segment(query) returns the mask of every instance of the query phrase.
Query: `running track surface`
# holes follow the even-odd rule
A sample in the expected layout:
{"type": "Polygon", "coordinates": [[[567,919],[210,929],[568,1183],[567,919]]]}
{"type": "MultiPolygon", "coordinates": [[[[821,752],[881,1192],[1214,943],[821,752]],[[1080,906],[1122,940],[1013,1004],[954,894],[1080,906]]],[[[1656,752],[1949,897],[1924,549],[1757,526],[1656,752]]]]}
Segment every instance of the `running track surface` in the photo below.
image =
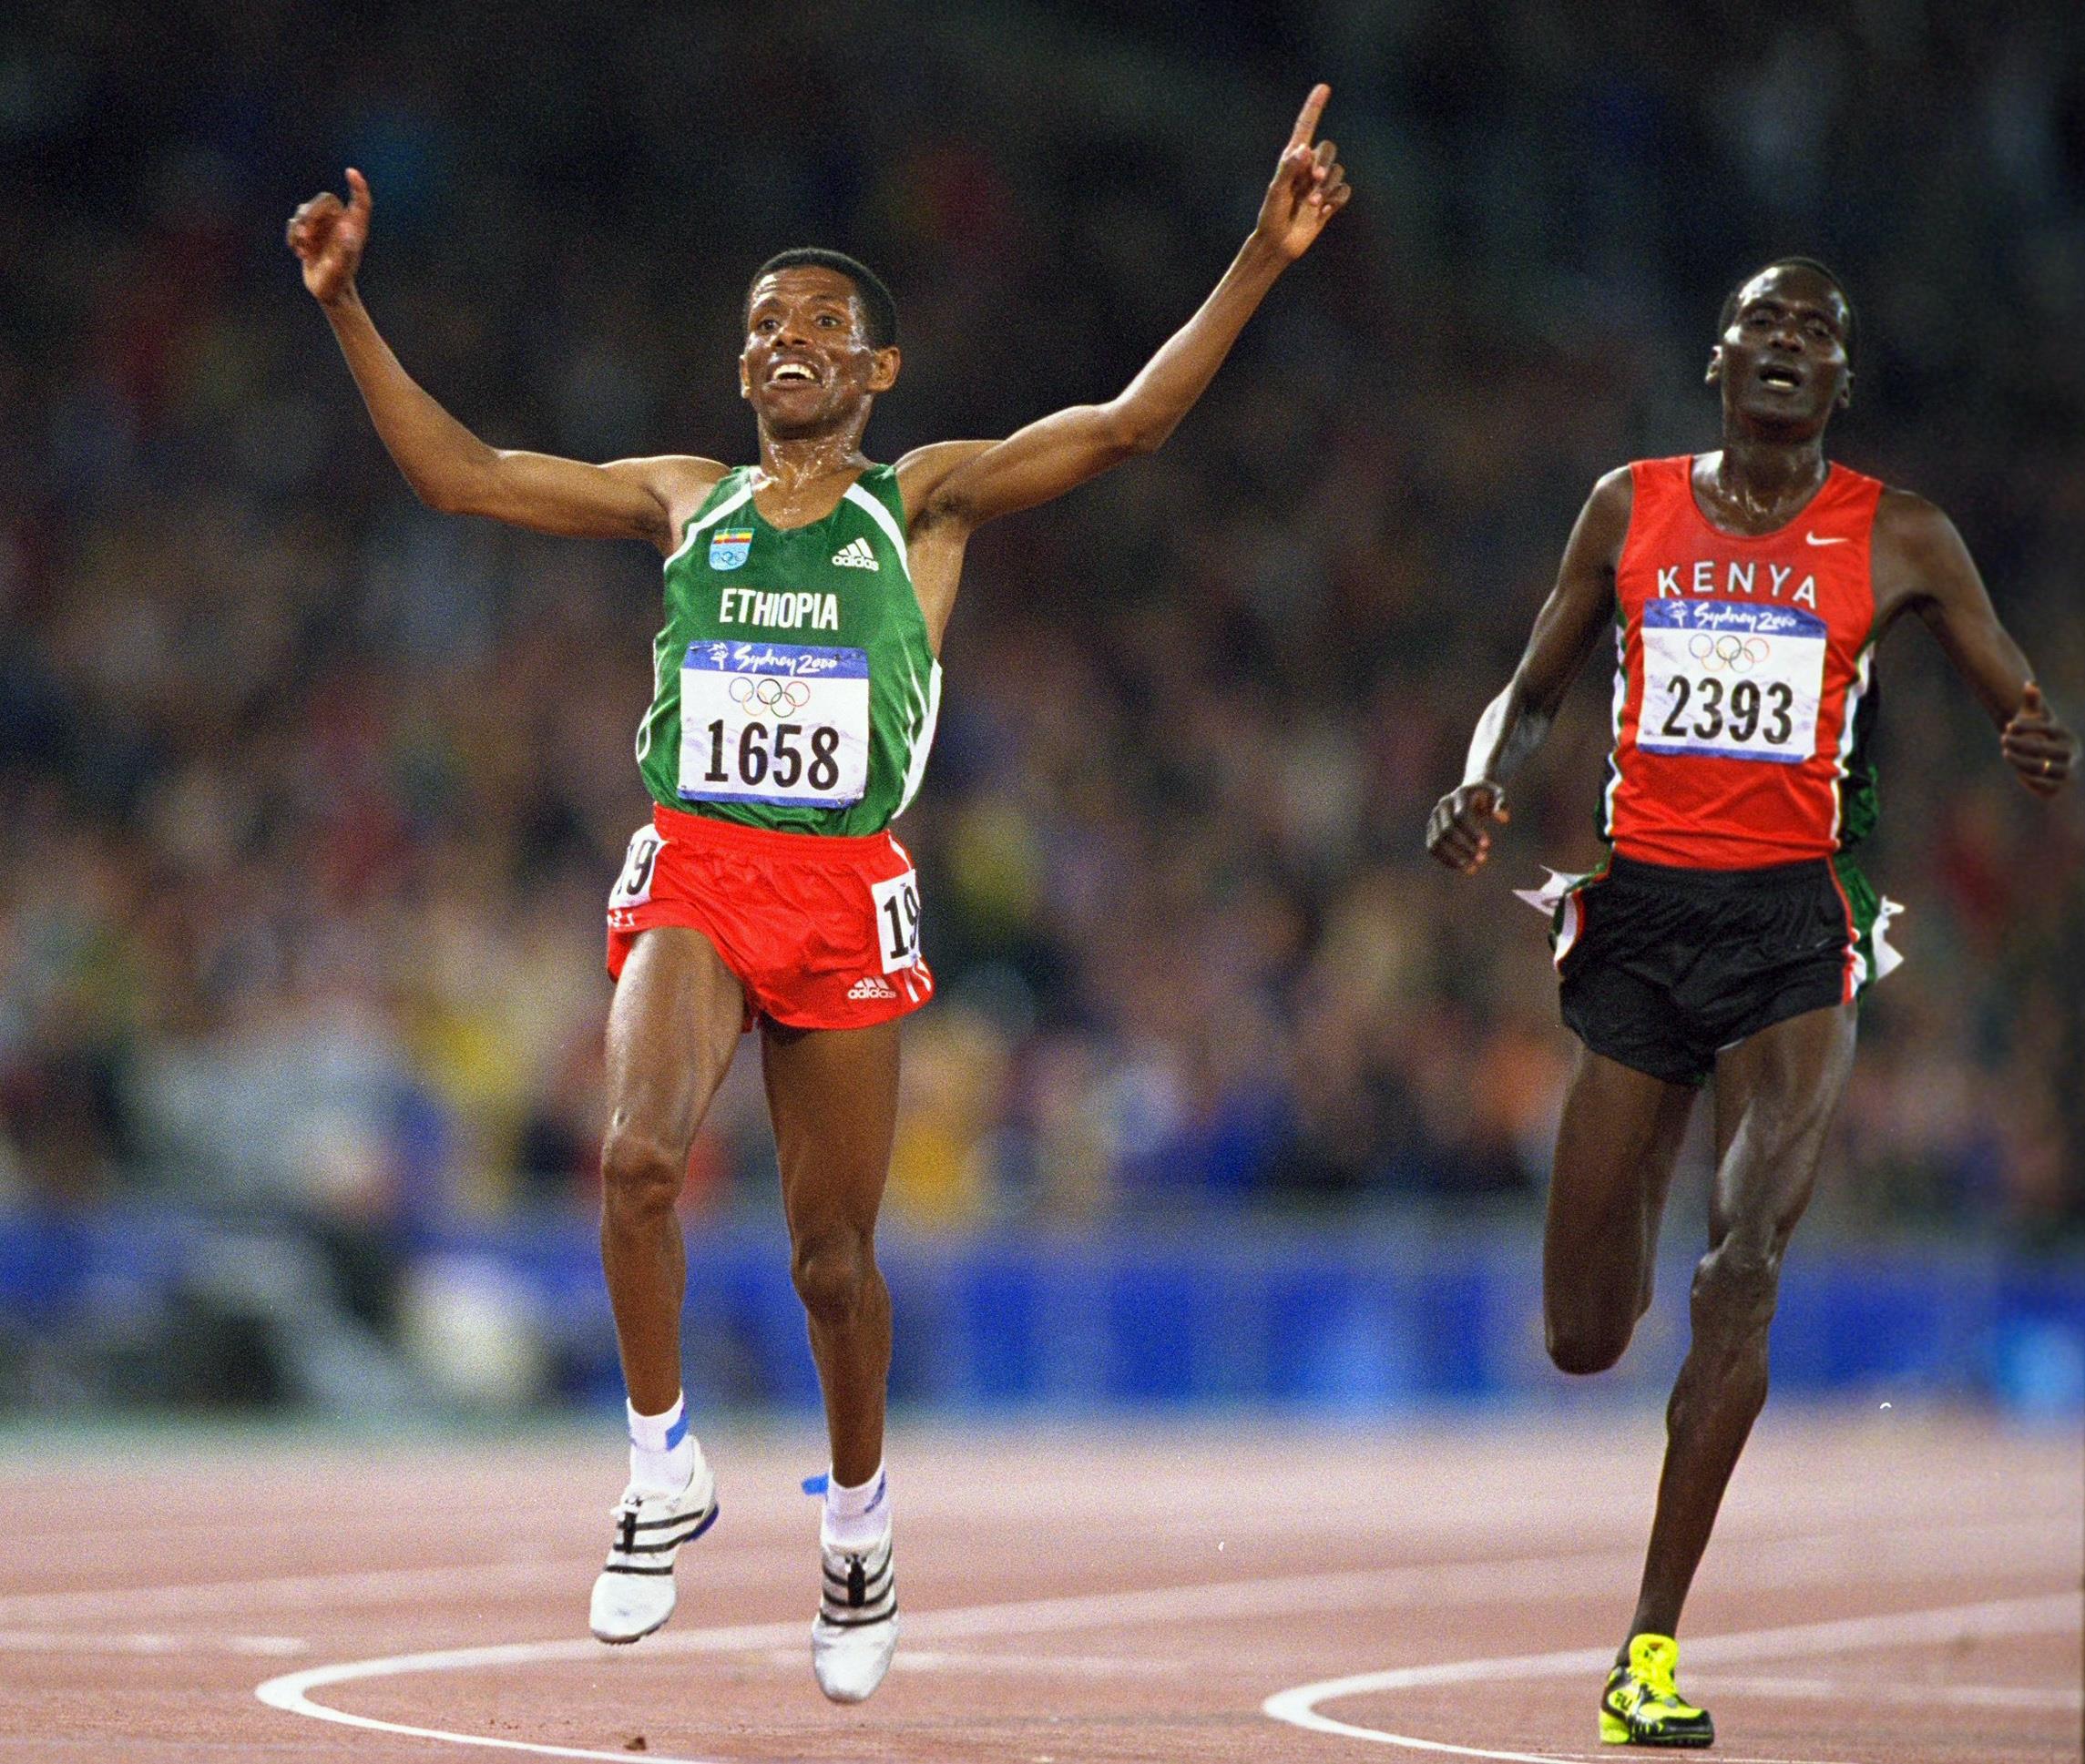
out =
{"type": "MultiPolygon", "coordinates": [[[[719,1432],[705,1442],[721,1475],[721,1522],[681,1558],[680,1610],[667,1630],[633,1648],[604,1649],[584,1635],[586,1597],[622,1477],[614,1434],[379,1446],[196,1441],[93,1454],[91,1473],[58,1448],[13,1443],[0,1488],[0,1759],[230,1764],[292,1759],[467,1764],[536,1757],[1007,1764],[1630,1757],[1592,1743],[1602,1666],[1630,1613],[1661,1434],[1658,1416],[1624,1412],[1580,1424],[1407,1422],[1336,1431],[1258,1421],[1166,1429],[908,1430],[893,1438],[905,1644],[891,1679],[869,1705],[836,1709],[817,1695],[807,1666],[816,1508],[797,1485],[823,1458],[813,1434],[719,1432]]],[[[1868,1405],[1829,1412],[1769,1412],[1738,1474],[1688,1615],[1681,1683],[1718,1717],[1718,1759],[1924,1764],[2079,1759],[2082,1462],[2075,1439],[1868,1405]]]]}

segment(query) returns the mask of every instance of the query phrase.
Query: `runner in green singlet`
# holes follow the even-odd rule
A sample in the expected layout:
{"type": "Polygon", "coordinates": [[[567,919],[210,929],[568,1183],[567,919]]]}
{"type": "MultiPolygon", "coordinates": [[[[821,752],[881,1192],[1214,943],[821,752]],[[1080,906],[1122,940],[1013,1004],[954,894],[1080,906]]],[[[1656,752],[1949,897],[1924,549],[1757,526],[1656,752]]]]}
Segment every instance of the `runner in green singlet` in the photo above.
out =
{"type": "Polygon", "coordinates": [[[738,469],[683,454],[593,464],[485,445],[410,379],[372,324],[353,280],[372,220],[369,186],[351,169],[349,201],[322,193],[296,210],[287,239],[332,325],[378,432],[414,489],[428,505],[562,535],[643,539],[666,556],[667,620],[655,650],[655,698],[637,737],[639,764],[656,805],[609,899],[609,961],[619,976],[608,1029],[611,1117],[603,1153],[603,1256],[629,1400],[632,1473],[590,1617],[602,1640],[635,1641],[671,1614],[675,1553],[716,1517],[715,1482],[688,1427],[681,1395],[682,1241],[675,1210],[692,1138],[749,1019],[758,1021],[793,1260],[826,1404],[832,1458],[821,1527],[822,1593],[812,1650],[820,1687],[837,1701],[866,1698],[888,1669],[896,1631],[888,1488],[882,1469],[891,1309],[872,1247],[895,1121],[899,1018],[933,989],[918,951],[917,882],[885,825],[917,789],[939,700],[938,653],[970,535],[983,523],[1052,499],[1165,439],[1193,405],[1281,270],[1307,250],[1350,194],[1332,143],[1314,141],[1328,87],[1305,101],[1247,241],[1204,304],[1113,400],[1062,410],[1003,439],[931,444],[880,467],[862,452],[872,403],[899,378],[894,312],[883,285],[861,265],[830,251],[788,251],[761,268],[749,290],[740,382],[759,424],[759,464],[738,469]]]}

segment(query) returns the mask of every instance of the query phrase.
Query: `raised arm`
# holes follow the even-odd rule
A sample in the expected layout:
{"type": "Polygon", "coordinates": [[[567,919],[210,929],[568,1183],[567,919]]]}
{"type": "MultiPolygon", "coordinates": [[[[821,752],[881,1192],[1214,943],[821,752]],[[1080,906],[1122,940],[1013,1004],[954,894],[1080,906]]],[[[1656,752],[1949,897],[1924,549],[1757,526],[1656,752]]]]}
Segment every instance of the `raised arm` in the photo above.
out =
{"type": "Polygon", "coordinates": [[[1985,585],[1956,526],[1939,508],[1912,493],[1893,489],[1886,491],[1874,525],[1873,564],[1880,622],[1907,607],[1920,616],[2001,731],[2000,751],[2027,788],[2043,798],[2055,795],[2068,781],[2076,765],[2078,740],[2047,706],[2023,652],[1998,620],[1985,585]]]}
{"type": "Polygon", "coordinates": [[[1246,323],[1282,271],[1307,250],[1350,194],[1332,141],[1313,144],[1316,127],[1331,89],[1320,84],[1309,94],[1279,162],[1252,232],[1203,306],[1164,345],[1122,393],[1105,403],[1071,407],[1033,423],[1001,442],[954,442],[921,450],[899,463],[900,485],[916,527],[954,526],[963,535],[987,521],[1055,498],[1133,455],[1158,448],[1199,399],[1246,323]]]}
{"type": "Polygon", "coordinates": [[[362,173],[350,168],[348,203],[328,191],[301,205],[286,227],[287,242],[301,261],[305,286],[323,309],[380,436],[418,497],[443,512],[480,515],[547,533],[580,536],[641,538],[670,553],[676,542],[676,523],[724,472],[715,462],[674,456],[619,461],[602,465],[488,445],[455,419],[406,373],[360,302],[354,278],[369,232],[373,198],[362,173]]]}
{"type": "Polygon", "coordinates": [[[1601,479],[1581,511],[1568,542],[1556,584],[1537,617],[1527,648],[1509,683],[1481,715],[1467,753],[1462,783],[1436,804],[1426,830],[1427,849],[1443,865],[1472,873],[1487,861],[1491,841],[1487,822],[1508,823],[1504,784],[1545,739],[1564,698],[1596,640],[1613,617],[1616,570],[1630,523],[1632,503],[1631,474],[1623,467],[1601,479]]]}

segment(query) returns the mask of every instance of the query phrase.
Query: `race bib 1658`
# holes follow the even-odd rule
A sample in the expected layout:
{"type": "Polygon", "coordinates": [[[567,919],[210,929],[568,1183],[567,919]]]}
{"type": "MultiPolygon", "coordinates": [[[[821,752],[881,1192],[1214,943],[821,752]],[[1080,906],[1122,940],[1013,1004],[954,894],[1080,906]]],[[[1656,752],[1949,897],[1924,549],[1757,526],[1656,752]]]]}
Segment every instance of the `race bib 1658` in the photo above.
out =
{"type": "Polygon", "coordinates": [[[866,789],[870,739],[870,686],[866,652],[859,648],[810,647],[758,642],[703,641],[690,645],[681,669],[681,739],[679,793],[684,800],[733,800],[808,807],[843,807],[860,800],[866,789]]]}

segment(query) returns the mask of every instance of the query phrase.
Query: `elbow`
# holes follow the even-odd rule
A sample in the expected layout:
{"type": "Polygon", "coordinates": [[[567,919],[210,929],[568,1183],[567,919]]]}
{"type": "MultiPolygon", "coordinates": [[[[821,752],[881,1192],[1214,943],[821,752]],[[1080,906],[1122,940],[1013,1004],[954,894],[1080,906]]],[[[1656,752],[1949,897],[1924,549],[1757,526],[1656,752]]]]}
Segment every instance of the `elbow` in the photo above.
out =
{"type": "Polygon", "coordinates": [[[1160,425],[1147,422],[1129,425],[1118,436],[1118,445],[1123,458],[1148,455],[1157,451],[1170,436],[1174,425],[1169,423],[1160,425]]]}
{"type": "Polygon", "coordinates": [[[1106,442],[1116,461],[1150,454],[1161,446],[1172,432],[1177,420],[1159,420],[1145,413],[1119,403],[1107,408],[1106,442]]]}
{"type": "Polygon", "coordinates": [[[472,481],[460,474],[445,474],[438,475],[408,475],[408,484],[420,502],[433,511],[446,515],[478,513],[484,503],[472,481]]]}

